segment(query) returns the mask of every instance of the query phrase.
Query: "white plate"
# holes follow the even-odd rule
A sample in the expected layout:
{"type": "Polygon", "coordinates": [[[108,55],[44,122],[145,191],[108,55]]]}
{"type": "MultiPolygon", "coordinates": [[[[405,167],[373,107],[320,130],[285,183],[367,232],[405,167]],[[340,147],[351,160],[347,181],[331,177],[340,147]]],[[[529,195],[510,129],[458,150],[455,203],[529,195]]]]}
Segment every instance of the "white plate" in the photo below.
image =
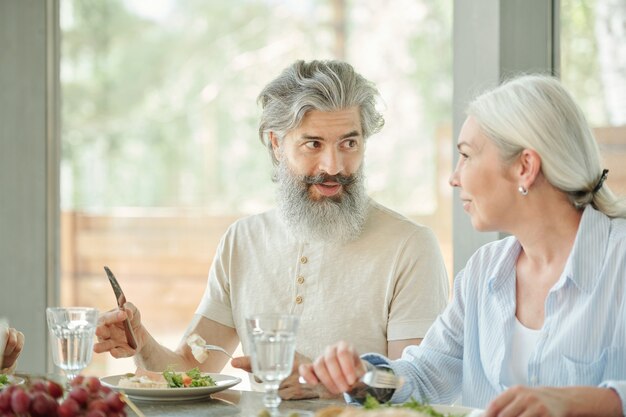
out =
{"type": "Polygon", "coordinates": [[[187,401],[205,398],[214,393],[230,388],[241,382],[241,378],[215,373],[204,373],[201,375],[210,375],[216,384],[215,386],[203,387],[171,388],[122,388],[118,387],[118,383],[121,377],[126,375],[116,375],[100,378],[102,384],[115,390],[123,392],[132,399],[143,401],[187,401]]]}
{"type": "Polygon", "coordinates": [[[431,407],[440,413],[453,415],[453,416],[476,417],[482,416],[484,410],[477,409],[459,406],[435,405],[431,405],[431,407]]]}
{"type": "Polygon", "coordinates": [[[25,379],[17,376],[9,375],[8,376],[9,383],[6,385],[0,385],[0,390],[11,385],[20,385],[25,383],[25,379]]]}

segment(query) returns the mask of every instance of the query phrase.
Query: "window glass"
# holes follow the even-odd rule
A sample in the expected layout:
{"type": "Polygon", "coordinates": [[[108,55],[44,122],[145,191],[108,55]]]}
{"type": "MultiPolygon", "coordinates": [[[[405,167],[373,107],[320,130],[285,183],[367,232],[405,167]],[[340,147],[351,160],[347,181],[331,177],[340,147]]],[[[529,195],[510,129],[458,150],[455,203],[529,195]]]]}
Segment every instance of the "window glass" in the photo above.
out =
{"type": "MultiPolygon", "coordinates": [[[[107,264],[117,276],[129,299],[140,308],[144,324],[166,347],[175,348],[201,297],[215,249],[223,232],[237,218],[265,210],[273,206],[274,189],[269,158],[257,135],[258,110],[255,100],[262,87],[295,59],[345,59],[380,88],[386,124],[382,132],[369,139],[366,152],[367,187],[372,198],[435,229],[451,271],[451,193],[446,181],[451,168],[451,109],[452,95],[451,40],[452,2],[401,0],[382,4],[374,0],[232,0],[228,1],[116,0],[97,2],[63,0],[61,4],[62,47],[61,66],[62,88],[62,304],[67,305],[93,305],[104,311],[115,307],[115,300],[102,267],[107,264]]],[[[102,375],[133,370],[131,360],[113,360],[107,355],[97,355],[87,372],[102,375]]]]}
{"type": "Polygon", "coordinates": [[[604,158],[605,165],[610,171],[607,182],[615,192],[626,194],[626,120],[626,40],[626,3],[622,1],[604,0],[585,1],[581,0],[561,0],[560,27],[561,78],[580,104],[594,130],[604,158]]]}

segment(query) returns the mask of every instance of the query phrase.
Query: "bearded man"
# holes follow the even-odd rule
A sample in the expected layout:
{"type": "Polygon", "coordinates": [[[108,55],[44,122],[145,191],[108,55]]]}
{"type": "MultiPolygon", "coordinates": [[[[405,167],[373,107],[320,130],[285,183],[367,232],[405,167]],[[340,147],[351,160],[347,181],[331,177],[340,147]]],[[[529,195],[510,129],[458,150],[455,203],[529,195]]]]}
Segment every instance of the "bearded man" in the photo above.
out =
{"type": "MultiPolygon", "coordinates": [[[[267,147],[275,166],[274,180],[277,184],[277,209],[242,219],[233,224],[222,238],[209,274],[207,289],[179,347],[173,352],[158,344],[141,323],[136,307],[129,303],[123,309],[105,313],[96,332],[99,341],[93,349],[97,352],[110,351],[114,357],[135,356],[138,367],[159,371],[173,363],[181,370],[199,366],[202,371],[219,372],[228,360],[224,355],[213,354],[203,363],[198,362],[185,342],[190,334],[198,334],[209,344],[219,345],[232,353],[240,341],[246,354],[248,345],[245,318],[258,313],[286,313],[298,316],[300,321],[296,346],[296,364],[322,354],[324,347],[339,340],[349,340],[361,351],[372,351],[398,359],[405,346],[418,344],[447,301],[448,280],[440,251],[432,231],[380,205],[368,197],[364,186],[363,163],[366,140],[383,126],[383,117],[375,108],[378,92],[374,85],[360,75],[347,63],[335,61],[296,61],[263,89],[258,99],[263,110],[259,130],[260,139],[267,147]],[[126,342],[122,322],[129,316],[139,346],[133,350],[126,342]]],[[[281,384],[282,398],[310,398],[319,394],[299,384],[296,372],[281,384]]],[[[249,359],[234,358],[232,365],[249,370],[249,359]]]]}

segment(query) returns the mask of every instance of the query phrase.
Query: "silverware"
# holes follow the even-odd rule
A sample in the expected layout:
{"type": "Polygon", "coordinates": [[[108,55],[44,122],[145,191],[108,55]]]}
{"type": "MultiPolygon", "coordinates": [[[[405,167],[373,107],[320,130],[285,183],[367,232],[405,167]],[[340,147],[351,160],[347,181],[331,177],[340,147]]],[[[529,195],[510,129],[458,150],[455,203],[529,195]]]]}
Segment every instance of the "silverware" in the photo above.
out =
{"type": "MultiPolygon", "coordinates": [[[[373,388],[382,388],[386,389],[390,388],[394,389],[398,389],[403,385],[404,379],[395,375],[391,372],[380,368],[377,368],[370,364],[366,364],[367,371],[360,379],[361,382],[366,385],[373,388]]],[[[301,375],[298,380],[301,384],[307,383],[301,375]]]]}
{"type": "Polygon", "coordinates": [[[387,371],[383,369],[371,367],[361,378],[362,382],[367,385],[374,388],[390,388],[397,389],[401,387],[403,383],[403,378],[397,376],[391,372],[387,371]]]}
{"type": "Polygon", "coordinates": [[[138,417],[146,417],[144,413],[137,407],[123,391],[120,391],[119,393],[122,400],[124,402],[129,406],[138,417]]]}
{"type": "Polygon", "coordinates": [[[198,345],[206,350],[213,351],[218,351],[223,353],[232,359],[233,357],[231,354],[221,347],[216,345],[204,344],[206,345],[198,345]]]}
{"type": "MultiPolygon", "coordinates": [[[[116,300],[119,308],[122,308],[125,303],[126,303],[126,299],[124,294],[115,277],[110,269],[106,266],[103,267],[107,275],[116,297],[116,300]]],[[[135,336],[129,319],[127,318],[124,322],[124,327],[126,338],[128,344],[131,348],[136,349],[137,347],[136,337],[135,336]]]]}

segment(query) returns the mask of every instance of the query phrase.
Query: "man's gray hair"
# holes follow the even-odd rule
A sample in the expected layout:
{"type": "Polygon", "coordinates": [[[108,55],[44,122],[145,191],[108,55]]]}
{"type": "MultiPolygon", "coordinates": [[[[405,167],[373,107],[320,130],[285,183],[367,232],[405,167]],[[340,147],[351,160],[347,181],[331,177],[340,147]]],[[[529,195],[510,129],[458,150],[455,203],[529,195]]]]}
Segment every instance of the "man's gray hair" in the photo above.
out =
{"type": "Polygon", "coordinates": [[[362,134],[365,139],[379,131],[384,124],[383,116],[375,108],[377,98],[379,93],[375,85],[356,72],[350,64],[336,60],[306,62],[299,60],[288,67],[262,90],[257,100],[263,109],[259,127],[259,138],[267,146],[274,165],[278,164],[269,139],[269,132],[273,132],[281,141],[288,132],[298,127],[306,113],[311,110],[329,112],[359,106],[362,134]]]}

